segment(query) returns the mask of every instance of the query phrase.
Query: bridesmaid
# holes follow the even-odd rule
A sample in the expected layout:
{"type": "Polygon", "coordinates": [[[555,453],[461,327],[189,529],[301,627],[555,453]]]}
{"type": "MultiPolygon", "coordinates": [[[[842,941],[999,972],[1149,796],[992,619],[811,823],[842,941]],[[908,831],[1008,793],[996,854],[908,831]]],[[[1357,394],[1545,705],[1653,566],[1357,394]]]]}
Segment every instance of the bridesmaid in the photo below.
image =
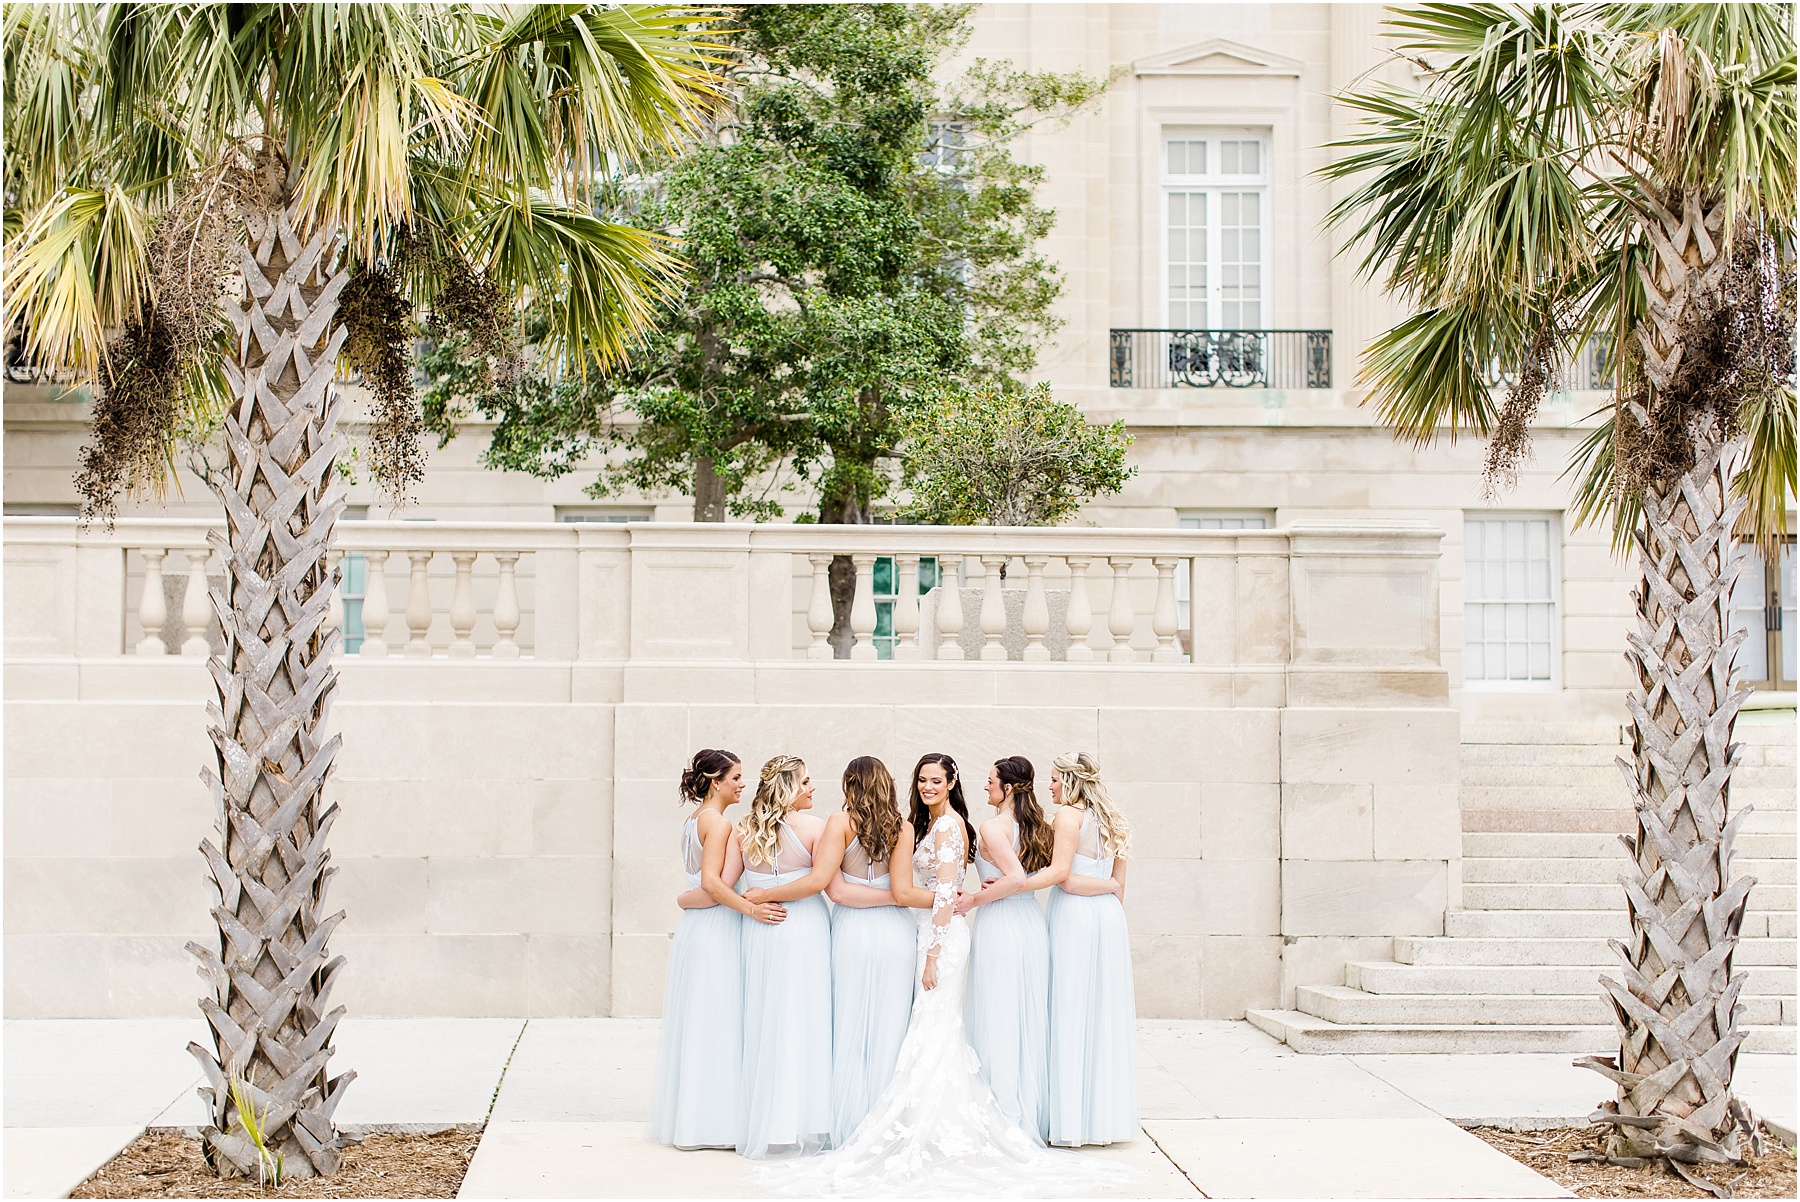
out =
{"type": "Polygon", "coordinates": [[[1052,860],[1052,832],[1034,793],[1034,766],[1022,756],[997,760],[987,781],[987,800],[997,813],[980,827],[975,865],[983,883],[979,891],[959,898],[956,908],[962,915],[981,908],[973,930],[965,1006],[967,1036],[981,1063],[981,1071],[1006,1116],[1042,1146],[1049,1134],[1048,1068],[1048,1020],[1050,957],[1048,926],[1035,894],[1025,890],[1027,874],[1047,868],[1052,860]]]}
{"type": "Polygon", "coordinates": [[[905,906],[930,904],[931,894],[911,884],[912,827],[901,817],[893,778],[880,759],[863,756],[849,762],[843,774],[844,809],[828,818],[813,855],[813,869],[806,880],[758,892],[765,900],[784,901],[821,886],[834,904],[831,923],[832,1043],[833,1048],[831,1130],[833,1146],[842,1146],[859,1125],[891,1080],[912,1012],[918,920],[905,906]]]}
{"type": "Polygon", "coordinates": [[[768,925],[780,923],[786,914],[781,905],[753,905],[732,891],[743,869],[739,844],[724,811],[739,800],[744,779],[739,758],[727,750],[705,749],[697,752],[681,778],[681,799],[701,806],[682,826],[680,849],[690,889],[677,899],[683,910],[670,949],[658,1061],[653,1086],[648,1135],[659,1142],[686,1149],[734,1147],[737,1136],[736,1069],[740,1058],[742,981],[740,913],[768,925]]]}
{"type": "Polygon", "coordinates": [[[1061,806],[1055,820],[1052,864],[1027,880],[1027,888],[1056,885],[1049,898],[1048,922],[1051,957],[1049,1020],[1049,1142],[1063,1147],[1134,1140],[1140,1131],[1136,1073],[1135,1010],[1130,952],[1123,904],[1130,827],[1111,800],[1093,759],[1084,752],[1058,757],[1051,779],[1052,799],[1061,806]]]}
{"type": "Polygon", "coordinates": [[[802,761],[794,756],[775,756],[764,765],[749,811],[737,825],[744,865],[745,900],[756,906],[773,903],[769,893],[780,890],[787,919],[778,925],[745,926],[743,937],[743,1039],[736,1148],[742,1155],[755,1159],[820,1151],[830,1146],[832,1066],[831,1031],[831,934],[829,913],[812,870],[825,823],[810,813],[814,787],[802,761]]]}

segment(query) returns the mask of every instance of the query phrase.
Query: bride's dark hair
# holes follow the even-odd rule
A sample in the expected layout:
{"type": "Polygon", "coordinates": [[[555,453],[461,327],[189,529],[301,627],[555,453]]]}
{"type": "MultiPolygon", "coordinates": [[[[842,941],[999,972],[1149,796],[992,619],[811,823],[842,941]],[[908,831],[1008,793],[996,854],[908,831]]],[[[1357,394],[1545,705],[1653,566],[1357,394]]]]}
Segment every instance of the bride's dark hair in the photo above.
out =
{"type": "Polygon", "coordinates": [[[974,859],[975,831],[970,820],[961,784],[960,773],[953,758],[946,753],[927,753],[917,762],[911,776],[910,805],[910,823],[913,829],[916,845],[922,843],[932,824],[929,809],[921,798],[918,786],[919,773],[927,764],[935,764],[942,767],[948,780],[948,798],[950,806],[960,817],[965,832],[965,857],[969,862],[974,859]]]}

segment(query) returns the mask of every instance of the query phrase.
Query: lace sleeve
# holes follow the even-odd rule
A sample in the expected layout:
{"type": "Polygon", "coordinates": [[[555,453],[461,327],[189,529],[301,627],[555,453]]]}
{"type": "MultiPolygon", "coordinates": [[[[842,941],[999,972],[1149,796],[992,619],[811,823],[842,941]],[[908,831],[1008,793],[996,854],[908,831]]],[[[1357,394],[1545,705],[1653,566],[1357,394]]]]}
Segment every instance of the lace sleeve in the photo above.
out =
{"type": "Polygon", "coordinates": [[[962,874],[964,855],[960,830],[953,821],[946,818],[934,826],[931,832],[931,882],[933,895],[932,924],[926,947],[928,953],[936,951],[943,943],[953,915],[959,881],[962,874]]]}

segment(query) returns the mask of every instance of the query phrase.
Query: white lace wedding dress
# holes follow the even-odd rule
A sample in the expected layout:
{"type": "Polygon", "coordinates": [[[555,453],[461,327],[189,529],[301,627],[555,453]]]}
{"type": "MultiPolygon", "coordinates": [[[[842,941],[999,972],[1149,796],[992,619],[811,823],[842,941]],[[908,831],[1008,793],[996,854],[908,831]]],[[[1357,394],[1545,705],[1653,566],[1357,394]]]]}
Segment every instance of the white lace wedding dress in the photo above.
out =
{"type": "Polygon", "coordinates": [[[824,1155],[757,1167],[748,1178],[758,1188],[789,1196],[838,1196],[925,1197],[961,1195],[1008,1197],[1085,1195],[1133,1181],[1139,1174],[1124,1165],[1077,1153],[1045,1149],[1006,1118],[979,1072],[979,1061],[967,1041],[963,1021],[963,991],[969,952],[969,926],[952,910],[966,862],[964,829],[953,812],[936,821],[914,854],[914,869],[920,885],[933,891],[936,905],[921,921],[916,969],[922,973],[928,951],[938,949],[937,987],[918,992],[892,1081],[862,1123],[841,1147],[824,1155]]]}

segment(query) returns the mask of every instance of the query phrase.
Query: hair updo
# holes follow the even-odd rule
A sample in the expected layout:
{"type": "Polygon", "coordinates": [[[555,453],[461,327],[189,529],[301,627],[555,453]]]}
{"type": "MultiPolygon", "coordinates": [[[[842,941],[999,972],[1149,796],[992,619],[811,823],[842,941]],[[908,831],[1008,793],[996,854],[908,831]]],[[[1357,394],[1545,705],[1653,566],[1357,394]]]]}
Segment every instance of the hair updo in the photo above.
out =
{"type": "Polygon", "coordinates": [[[721,749],[702,749],[697,751],[682,774],[680,782],[680,795],[683,803],[704,803],[713,785],[722,779],[733,767],[741,762],[739,757],[730,751],[721,749]]]}
{"type": "Polygon", "coordinates": [[[1054,769],[1061,781],[1064,791],[1064,804],[1088,809],[1095,817],[1101,843],[1109,855],[1122,858],[1128,854],[1130,842],[1130,826],[1113,801],[1101,777],[1098,764],[1088,752],[1073,752],[1058,757],[1054,762],[1054,769]]]}
{"type": "Polygon", "coordinates": [[[1027,872],[1034,872],[1048,866],[1052,858],[1054,835],[1035,793],[1035,771],[1031,762],[1023,756],[1009,756],[996,761],[994,766],[998,778],[1012,804],[1012,813],[1019,835],[1018,855],[1022,866],[1027,872]]]}

